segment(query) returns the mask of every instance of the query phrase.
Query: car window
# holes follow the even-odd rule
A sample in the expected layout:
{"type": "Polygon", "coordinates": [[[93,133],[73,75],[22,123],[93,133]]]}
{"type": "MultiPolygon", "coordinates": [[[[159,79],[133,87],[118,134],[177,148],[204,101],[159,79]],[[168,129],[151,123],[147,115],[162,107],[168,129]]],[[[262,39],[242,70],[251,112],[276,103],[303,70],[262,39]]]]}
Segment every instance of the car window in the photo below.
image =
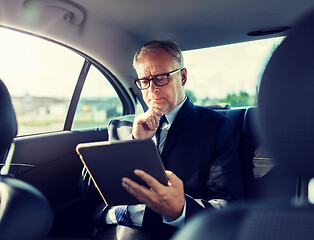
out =
{"type": "Polygon", "coordinates": [[[75,85],[83,64],[84,58],[72,51],[64,47],[49,41],[15,31],[0,28],[0,50],[1,54],[0,63],[0,77],[6,85],[12,97],[12,101],[16,112],[18,124],[18,135],[25,135],[62,130],[63,128],[70,100],[72,96],[75,85]]]}
{"type": "Polygon", "coordinates": [[[187,51],[183,52],[185,63],[188,73],[188,80],[186,86],[186,93],[194,103],[204,106],[217,105],[224,107],[228,104],[232,107],[256,106],[256,94],[258,90],[263,71],[272,53],[282,41],[284,37],[279,37],[264,40],[260,40],[209,48],[187,51]]]}
{"type": "MultiPolygon", "coordinates": [[[[1,54],[0,63],[0,77],[6,85],[11,95],[13,104],[15,109],[18,123],[18,136],[50,132],[63,130],[71,99],[79,76],[85,60],[84,57],[65,47],[49,41],[33,36],[0,27],[0,50],[1,54]]],[[[91,65],[83,88],[81,97],[74,118],[72,129],[78,129],[90,127],[99,127],[106,126],[111,118],[122,115],[122,105],[114,89],[103,74],[95,67],[91,65]]]]}
{"type": "Polygon", "coordinates": [[[106,78],[97,68],[92,65],[89,71],[83,87],[80,99],[76,111],[73,122],[72,129],[97,128],[106,127],[111,119],[118,116],[121,116],[123,111],[121,102],[116,92],[106,78]]]}

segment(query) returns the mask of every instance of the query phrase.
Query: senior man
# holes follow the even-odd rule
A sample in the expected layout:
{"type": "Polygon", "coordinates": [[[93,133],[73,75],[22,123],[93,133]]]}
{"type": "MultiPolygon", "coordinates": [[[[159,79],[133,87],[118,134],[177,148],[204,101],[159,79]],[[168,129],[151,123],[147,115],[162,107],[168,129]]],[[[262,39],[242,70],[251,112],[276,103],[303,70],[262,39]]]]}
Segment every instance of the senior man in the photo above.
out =
{"type": "Polygon", "coordinates": [[[158,147],[169,181],[168,186],[164,186],[151,176],[139,169],[133,172],[147,183],[148,188],[135,182],[128,178],[122,178],[122,186],[143,204],[104,208],[101,217],[103,224],[108,226],[125,225],[136,230],[140,229],[152,239],[169,239],[176,229],[184,225],[184,222],[197,212],[205,208],[219,208],[225,206],[230,201],[242,198],[243,194],[241,167],[235,146],[231,123],[229,118],[210,109],[194,106],[186,95],[184,89],[187,79],[187,71],[184,67],[182,52],[174,42],[168,41],[151,41],[142,46],[135,54],[133,64],[138,76],[134,82],[141,91],[144,99],[149,108],[146,112],[136,116],[127,116],[122,119],[112,120],[109,126],[109,140],[143,139],[152,138],[158,147]],[[124,209],[124,218],[120,221],[121,209],[124,209]]]}

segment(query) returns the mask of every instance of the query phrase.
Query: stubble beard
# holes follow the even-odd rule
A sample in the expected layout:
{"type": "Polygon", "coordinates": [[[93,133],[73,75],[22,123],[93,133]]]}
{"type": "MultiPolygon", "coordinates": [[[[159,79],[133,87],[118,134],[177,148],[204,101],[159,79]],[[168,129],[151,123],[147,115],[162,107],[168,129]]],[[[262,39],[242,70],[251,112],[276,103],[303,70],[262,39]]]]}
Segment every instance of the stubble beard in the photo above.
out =
{"type": "Polygon", "coordinates": [[[167,103],[161,106],[151,106],[151,110],[152,109],[160,116],[164,115],[172,111],[172,105],[169,103],[167,103]]]}

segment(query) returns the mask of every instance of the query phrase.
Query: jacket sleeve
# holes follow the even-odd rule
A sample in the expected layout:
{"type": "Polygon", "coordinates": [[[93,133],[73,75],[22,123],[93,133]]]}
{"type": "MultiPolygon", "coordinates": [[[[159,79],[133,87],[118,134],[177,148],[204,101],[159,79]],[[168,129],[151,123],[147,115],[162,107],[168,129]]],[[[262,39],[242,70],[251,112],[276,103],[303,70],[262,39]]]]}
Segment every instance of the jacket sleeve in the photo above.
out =
{"type": "Polygon", "coordinates": [[[186,194],[186,219],[187,219],[196,212],[205,208],[216,208],[224,207],[231,201],[243,198],[243,182],[242,178],[241,165],[236,148],[230,119],[226,118],[221,125],[221,126],[217,135],[216,143],[211,160],[211,165],[206,183],[206,187],[208,191],[209,197],[206,199],[194,199],[186,194]]]}

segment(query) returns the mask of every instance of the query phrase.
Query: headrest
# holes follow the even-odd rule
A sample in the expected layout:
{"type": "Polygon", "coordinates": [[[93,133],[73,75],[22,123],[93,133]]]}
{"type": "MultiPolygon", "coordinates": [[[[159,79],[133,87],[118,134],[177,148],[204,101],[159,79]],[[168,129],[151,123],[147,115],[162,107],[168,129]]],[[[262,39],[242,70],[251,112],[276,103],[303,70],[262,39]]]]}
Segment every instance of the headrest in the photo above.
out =
{"type": "Polygon", "coordinates": [[[2,162],[6,152],[10,147],[10,145],[13,139],[17,134],[17,123],[14,109],[12,104],[10,95],[4,83],[0,80],[0,158],[0,162],[2,162]]]}
{"type": "Polygon", "coordinates": [[[258,112],[256,107],[251,107],[247,109],[244,116],[243,123],[242,134],[246,136],[247,137],[258,137],[260,133],[259,132],[259,127],[257,123],[258,119],[258,112]]]}
{"type": "Polygon", "coordinates": [[[259,117],[262,139],[266,148],[273,158],[277,161],[289,171],[297,176],[310,177],[314,177],[314,9],[311,12],[299,21],[295,25],[281,45],[276,49],[267,65],[262,78],[258,100],[259,117]]]}

